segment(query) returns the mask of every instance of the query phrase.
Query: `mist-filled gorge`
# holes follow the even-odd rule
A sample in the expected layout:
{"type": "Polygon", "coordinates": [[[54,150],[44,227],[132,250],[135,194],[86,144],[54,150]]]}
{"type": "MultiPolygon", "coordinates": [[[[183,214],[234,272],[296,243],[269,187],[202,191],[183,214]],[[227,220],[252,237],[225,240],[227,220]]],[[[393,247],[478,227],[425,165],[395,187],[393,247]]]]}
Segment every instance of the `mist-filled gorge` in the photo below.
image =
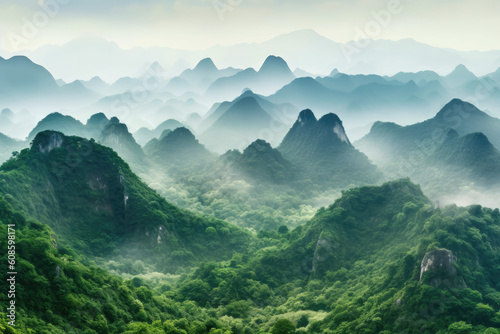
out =
{"type": "Polygon", "coordinates": [[[487,0],[483,7],[466,0],[459,4],[397,1],[364,3],[277,1],[187,1],[71,2],[49,0],[0,4],[0,100],[0,200],[1,288],[0,333],[19,334],[144,334],[359,333],[500,334],[500,45],[494,33],[500,27],[495,16],[500,4],[487,0]]]}

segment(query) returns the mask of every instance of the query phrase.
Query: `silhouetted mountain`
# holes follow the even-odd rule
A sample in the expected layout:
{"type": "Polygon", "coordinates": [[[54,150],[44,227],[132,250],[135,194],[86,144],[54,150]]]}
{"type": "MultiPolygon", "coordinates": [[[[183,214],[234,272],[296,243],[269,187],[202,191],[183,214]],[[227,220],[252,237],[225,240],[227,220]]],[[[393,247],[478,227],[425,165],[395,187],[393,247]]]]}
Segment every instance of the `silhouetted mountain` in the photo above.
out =
{"type": "Polygon", "coordinates": [[[349,92],[353,90],[358,87],[366,85],[375,83],[385,85],[402,85],[402,83],[398,81],[388,81],[383,77],[376,75],[349,75],[337,72],[337,74],[324,77],[319,77],[315,79],[318,82],[324,86],[334,91],[349,92]]]}
{"type": "Polygon", "coordinates": [[[146,156],[142,150],[140,145],[136,142],[133,136],[129,133],[127,125],[120,123],[117,117],[112,117],[102,131],[99,141],[102,145],[108,146],[114,150],[126,161],[134,168],[139,169],[148,165],[146,158],[146,156]]]}
{"type": "Polygon", "coordinates": [[[459,172],[462,179],[469,179],[483,186],[490,186],[496,183],[500,183],[500,152],[494,147],[483,133],[471,133],[460,137],[455,130],[449,130],[444,141],[428,159],[429,164],[435,164],[437,168],[451,169],[455,172],[459,172]]]}
{"type": "Polygon", "coordinates": [[[272,81],[277,81],[273,84],[275,85],[291,82],[295,77],[285,60],[280,57],[273,56],[269,56],[264,62],[258,72],[261,76],[261,80],[272,81]]]}
{"type": "Polygon", "coordinates": [[[13,152],[21,150],[23,148],[28,146],[28,142],[16,140],[5,135],[1,133],[0,134],[0,165],[11,157],[13,152]]]}
{"type": "Polygon", "coordinates": [[[227,152],[220,157],[221,162],[234,173],[238,174],[242,173],[252,181],[262,182],[285,183],[293,181],[294,175],[291,163],[282,157],[281,153],[277,150],[272,148],[270,144],[263,140],[258,139],[251,144],[241,153],[236,150],[227,152]]]}
{"type": "Polygon", "coordinates": [[[120,94],[131,90],[134,89],[146,90],[145,84],[144,84],[143,80],[136,78],[128,77],[124,77],[119,79],[109,86],[107,90],[107,94],[113,95],[114,94],[120,94]]]}
{"type": "Polygon", "coordinates": [[[467,83],[467,82],[476,80],[478,78],[462,64],[461,64],[456,67],[450,74],[443,78],[444,81],[448,86],[453,87],[457,87],[467,83]]]}
{"type": "Polygon", "coordinates": [[[13,126],[14,122],[14,114],[11,109],[5,108],[0,113],[0,132],[5,132],[13,126]]]}
{"type": "Polygon", "coordinates": [[[258,72],[251,68],[239,72],[232,76],[221,78],[215,81],[206,91],[205,96],[213,97],[217,100],[231,100],[240,94],[244,89],[250,89],[260,94],[270,95],[285,85],[292,81],[295,77],[293,73],[289,68],[287,64],[281,57],[269,56],[265,61],[258,72]]]}
{"type": "Polygon", "coordinates": [[[38,133],[47,130],[52,130],[61,132],[67,135],[74,135],[82,137],[88,138],[89,134],[85,126],[79,121],[70,116],[64,115],[58,112],[50,114],[40,121],[36,126],[30,133],[27,139],[30,141],[35,138],[38,133]]]}
{"type": "Polygon", "coordinates": [[[82,82],[77,80],[71,83],[64,85],[60,86],[59,91],[60,101],[64,101],[66,103],[73,103],[73,105],[77,105],[85,103],[87,101],[97,101],[103,92],[99,94],[92,90],[86,87],[82,82]]]}
{"type": "Polygon", "coordinates": [[[215,103],[209,111],[205,115],[202,123],[198,129],[199,132],[203,132],[216,122],[218,118],[239,101],[245,98],[254,98],[265,111],[279,123],[282,123],[290,121],[288,118],[298,112],[295,107],[287,103],[283,104],[274,104],[261,95],[256,94],[251,90],[247,88],[242,94],[232,101],[227,101],[220,103],[215,103]]]}
{"type": "Polygon", "coordinates": [[[181,73],[178,77],[172,78],[165,87],[166,90],[178,95],[188,92],[204,93],[207,88],[216,80],[223,77],[232,76],[241,70],[233,69],[235,68],[218,69],[213,62],[211,58],[204,58],[192,69],[187,69],[181,73]]]}
{"type": "Polygon", "coordinates": [[[338,92],[329,89],[314,79],[309,77],[305,77],[296,79],[276,92],[276,93],[268,97],[271,102],[278,103],[288,102],[300,109],[311,108],[325,110],[329,110],[333,105],[340,106],[345,106],[346,93],[338,92]]]}
{"type": "Polygon", "coordinates": [[[230,149],[246,147],[250,143],[261,137],[266,129],[270,129],[273,125],[279,127],[280,123],[273,119],[271,115],[265,111],[253,96],[248,96],[238,100],[226,110],[222,110],[221,114],[211,126],[202,134],[201,139],[209,148],[218,152],[224,152],[230,149]]]}
{"type": "Polygon", "coordinates": [[[86,124],[87,130],[91,138],[97,139],[107,124],[108,124],[109,120],[104,113],[98,113],[93,115],[88,119],[86,124]]]}
{"type": "Polygon", "coordinates": [[[174,130],[177,128],[184,127],[183,124],[173,119],[169,119],[157,126],[155,129],[151,130],[145,127],[141,128],[134,133],[134,137],[141,146],[145,145],[147,143],[154,138],[159,138],[163,131],[168,129],[170,130],[174,130]]]}
{"type": "MultiPolygon", "coordinates": [[[[368,134],[356,143],[357,148],[364,152],[379,165],[389,165],[400,159],[410,160],[410,156],[427,156],[433,153],[444,140],[449,129],[455,129],[460,136],[471,133],[480,132],[487,136],[496,148],[500,148],[500,120],[492,117],[481,111],[471,104],[458,99],[454,99],[443,107],[434,117],[423,122],[403,127],[392,123],[376,122],[368,134]]],[[[419,165],[424,160],[418,157],[419,165]]]]}
{"type": "Polygon", "coordinates": [[[149,143],[145,146],[145,151],[148,156],[155,161],[167,165],[184,165],[208,160],[212,158],[212,154],[201,145],[192,133],[184,127],[179,127],[171,131],[167,129],[163,132],[160,138],[149,143]]]}
{"type": "Polygon", "coordinates": [[[51,95],[57,92],[58,86],[53,76],[43,67],[34,63],[26,57],[22,56],[15,56],[7,60],[0,57],[0,96],[5,101],[18,101],[18,99],[29,97],[32,99],[44,98],[47,93],[51,95]]]}
{"type": "Polygon", "coordinates": [[[432,71],[421,71],[417,72],[400,72],[386,79],[395,80],[405,83],[412,81],[420,85],[426,82],[436,81],[440,82],[441,78],[436,72],[432,71]]]}
{"type": "Polygon", "coordinates": [[[317,181],[321,184],[334,184],[342,186],[360,182],[374,182],[378,177],[375,166],[371,164],[366,156],[355,149],[351,144],[346,134],[341,121],[337,115],[330,113],[317,120],[312,111],[307,109],[300,113],[296,122],[287,134],[278,148],[285,158],[298,165],[302,170],[304,177],[317,181]]]}
{"type": "Polygon", "coordinates": [[[96,76],[91,79],[87,81],[81,81],[82,84],[89,89],[93,90],[93,91],[101,94],[107,90],[109,86],[107,83],[103,81],[100,77],[96,76]]]}

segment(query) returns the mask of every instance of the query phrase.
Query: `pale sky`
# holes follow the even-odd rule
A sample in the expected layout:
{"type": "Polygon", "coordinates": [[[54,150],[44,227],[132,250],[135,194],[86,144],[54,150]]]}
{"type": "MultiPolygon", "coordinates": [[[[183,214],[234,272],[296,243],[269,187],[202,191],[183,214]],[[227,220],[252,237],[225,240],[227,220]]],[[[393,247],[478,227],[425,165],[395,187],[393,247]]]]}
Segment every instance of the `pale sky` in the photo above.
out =
{"type": "Polygon", "coordinates": [[[33,50],[45,44],[61,45],[73,39],[84,36],[98,36],[116,42],[123,48],[159,46],[193,50],[203,49],[216,45],[229,45],[245,42],[262,42],[281,34],[303,29],[314,29],[320,34],[337,42],[347,42],[357,38],[356,29],[365,30],[366,26],[375,20],[373,12],[387,11],[393,1],[393,8],[397,8],[396,14],[391,14],[390,23],[372,38],[396,40],[410,38],[430,45],[461,50],[485,50],[500,49],[500,21],[497,16],[500,11],[500,1],[494,0],[190,0],[0,0],[0,34],[2,48],[11,51],[12,38],[23,38],[23,49],[33,50]],[[43,4],[49,14],[44,13],[43,4]]]}

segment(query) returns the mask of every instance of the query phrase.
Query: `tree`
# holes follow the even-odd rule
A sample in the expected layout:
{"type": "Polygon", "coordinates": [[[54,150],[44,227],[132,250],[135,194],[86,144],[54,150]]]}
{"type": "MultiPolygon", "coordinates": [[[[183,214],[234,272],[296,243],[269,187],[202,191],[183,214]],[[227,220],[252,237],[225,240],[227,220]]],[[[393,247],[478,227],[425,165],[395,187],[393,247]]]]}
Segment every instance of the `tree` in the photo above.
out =
{"type": "Polygon", "coordinates": [[[295,327],[291,322],[290,320],[286,319],[279,319],[275,324],[272,329],[271,332],[273,334],[290,334],[295,332],[295,327]]]}
{"type": "Polygon", "coordinates": [[[281,234],[287,234],[289,231],[288,227],[284,225],[281,225],[278,229],[278,233],[281,234]]]}

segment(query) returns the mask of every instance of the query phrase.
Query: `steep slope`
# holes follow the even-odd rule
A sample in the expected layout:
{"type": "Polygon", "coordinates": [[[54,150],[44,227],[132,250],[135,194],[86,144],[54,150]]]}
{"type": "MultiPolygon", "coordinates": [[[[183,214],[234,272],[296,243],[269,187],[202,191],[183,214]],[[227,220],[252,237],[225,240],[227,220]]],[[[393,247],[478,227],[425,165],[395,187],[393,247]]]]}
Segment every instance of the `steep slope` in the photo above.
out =
{"type": "Polygon", "coordinates": [[[168,119],[156,127],[155,129],[151,130],[145,127],[141,128],[134,133],[134,137],[141,146],[145,145],[147,143],[154,138],[159,138],[163,131],[167,130],[174,130],[180,127],[184,127],[184,125],[176,120],[172,119],[168,119]]]}
{"type": "Polygon", "coordinates": [[[313,78],[307,77],[296,79],[279,90],[274,94],[268,97],[269,100],[274,103],[281,103],[288,102],[300,109],[304,109],[308,108],[321,110],[325,112],[331,109],[334,104],[337,107],[344,107],[347,105],[345,101],[347,93],[334,91],[326,87],[313,78]]]}
{"type": "Polygon", "coordinates": [[[211,160],[213,158],[211,153],[202,145],[201,145],[192,133],[187,129],[183,127],[179,127],[172,131],[166,129],[159,140],[148,143],[145,149],[146,154],[153,160],[164,165],[174,165],[178,166],[211,160]]]}
{"type": "Polygon", "coordinates": [[[481,133],[475,133],[464,135],[461,138],[455,130],[450,130],[445,140],[429,158],[427,164],[431,166],[433,165],[437,168],[442,168],[447,170],[454,177],[448,177],[452,183],[456,176],[463,180],[465,179],[472,180],[479,185],[486,186],[491,186],[500,183],[500,152],[493,146],[485,135],[481,133]]]}
{"type": "Polygon", "coordinates": [[[120,123],[119,119],[113,116],[103,129],[99,138],[100,143],[113,149],[122,157],[135,168],[141,169],[140,168],[148,165],[145,154],[140,146],[129,131],[127,125],[120,123]]]}
{"type": "Polygon", "coordinates": [[[14,151],[17,151],[24,147],[28,146],[28,142],[24,141],[19,141],[11,138],[1,133],[0,134],[0,164],[4,162],[9,159],[14,151]]]}
{"type": "Polygon", "coordinates": [[[249,96],[239,100],[230,107],[202,134],[201,139],[209,148],[218,152],[224,152],[230,149],[237,149],[245,147],[253,141],[261,137],[264,132],[274,126],[280,128],[281,124],[263,109],[255,97],[249,96]]]}
{"type": "Polygon", "coordinates": [[[54,78],[46,69],[41,66],[34,63],[26,57],[22,56],[16,56],[6,60],[0,57],[0,96],[7,99],[18,98],[24,96],[40,97],[47,93],[51,94],[57,91],[58,87],[54,78]]]}
{"type": "Polygon", "coordinates": [[[98,113],[93,115],[87,120],[86,127],[90,137],[91,138],[97,139],[107,124],[108,124],[109,120],[104,113],[98,113]]]}
{"type": "Polygon", "coordinates": [[[376,167],[370,163],[367,157],[352,146],[346,134],[341,121],[336,114],[328,114],[317,120],[311,110],[306,109],[300,113],[297,120],[285,137],[278,148],[285,158],[301,167],[304,177],[309,178],[322,185],[333,184],[340,186],[345,186],[351,183],[374,182],[377,178],[376,167]]]}
{"type": "Polygon", "coordinates": [[[243,173],[250,181],[257,182],[270,182],[279,184],[293,182],[294,172],[291,163],[282,157],[281,153],[277,150],[272,148],[271,145],[263,140],[257,140],[251,144],[241,153],[238,151],[229,151],[220,157],[221,162],[225,168],[229,169],[234,173],[240,174],[243,173]]]}
{"type": "Polygon", "coordinates": [[[260,94],[268,95],[273,93],[285,85],[291,82],[295,77],[285,60],[279,57],[273,56],[268,56],[261,67],[258,72],[251,68],[241,71],[232,76],[220,78],[207,88],[205,96],[213,98],[217,101],[226,100],[231,100],[238,96],[245,89],[250,89],[260,94]]]}
{"type": "Polygon", "coordinates": [[[198,131],[202,133],[208,129],[212,125],[229,109],[242,99],[251,97],[255,99],[264,110],[279,123],[285,123],[294,121],[289,119],[290,115],[294,115],[298,111],[295,107],[288,103],[280,104],[276,104],[271,102],[261,95],[254,93],[251,89],[247,89],[239,96],[231,101],[225,101],[221,103],[215,103],[212,107],[206,114],[201,125],[199,126],[198,131]]]}
{"type": "Polygon", "coordinates": [[[457,87],[465,84],[470,81],[475,81],[477,78],[472,72],[467,69],[464,65],[460,64],[453,70],[450,74],[443,78],[443,80],[445,84],[451,87],[457,87]]]}
{"type": "MultiPolygon", "coordinates": [[[[20,274],[16,276],[15,297],[15,327],[6,323],[12,320],[5,315],[0,321],[1,332],[7,334],[42,333],[60,334],[75,333],[127,333],[140,331],[144,332],[147,323],[155,323],[157,334],[177,328],[178,330],[191,328],[191,332],[204,332],[209,316],[206,309],[198,309],[195,314],[190,315],[189,306],[182,302],[166,296],[156,289],[158,284],[146,278],[143,262],[137,260],[130,266],[134,259],[128,258],[129,265],[137,276],[132,279],[124,279],[98,267],[73,248],[62,238],[46,225],[26,218],[23,214],[13,209],[8,195],[4,197],[0,194],[0,246],[7,251],[8,247],[16,246],[15,268],[20,274]],[[15,231],[15,245],[8,237],[9,227],[11,234],[15,231]]],[[[7,279],[0,281],[0,288],[4,291],[10,291],[10,283],[7,279]]],[[[0,302],[4,305],[10,304],[8,293],[0,294],[0,302]]],[[[6,260],[0,264],[0,269],[6,272],[12,272],[6,260]]],[[[169,276],[156,273],[156,277],[163,279],[169,276]]],[[[224,327],[211,321],[212,326],[224,327]]],[[[127,268],[127,260],[120,264],[127,268]]]]}
{"type": "Polygon", "coordinates": [[[47,130],[52,130],[61,132],[68,135],[74,135],[87,138],[89,134],[85,126],[81,122],[70,116],[64,115],[58,112],[56,112],[48,115],[38,123],[34,129],[30,132],[27,139],[30,141],[34,139],[38,133],[47,130]]]}
{"type": "Polygon", "coordinates": [[[249,259],[242,258],[235,260],[230,273],[221,265],[204,265],[179,287],[179,291],[185,291],[191,280],[200,279],[211,287],[205,298],[220,306],[231,305],[237,301],[250,300],[259,305],[270,305],[280,299],[278,315],[262,320],[259,329],[270,330],[278,319],[288,319],[291,324],[311,333],[330,331],[337,333],[494,333],[498,325],[498,277],[500,269],[495,263],[500,257],[499,231],[500,217],[498,209],[492,210],[480,206],[435,208],[423,194],[420,188],[405,178],[376,187],[362,187],[346,191],[332,206],[320,209],[308,223],[290,232],[283,231],[281,247],[262,249],[249,259]],[[257,289],[264,291],[263,285],[269,287],[276,295],[251,294],[257,289]],[[225,277],[234,277],[222,286],[217,283],[225,277]]]}
{"type": "Polygon", "coordinates": [[[133,173],[125,162],[111,149],[78,137],[68,137],[58,132],[46,131],[38,134],[30,149],[23,150],[17,158],[6,163],[0,168],[0,193],[11,195],[13,207],[23,210],[27,215],[47,224],[79,250],[85,253],[103,257],[118,256],[133,256],[153,265],[158,269],[174,271],[180,265],[185,266],[203,260],[227,258],[232,252],[241,249],[249,239],[249,235],[237,228],[216,220],[198,217],[183,211],[171,205],[146,185],[133,173]],[[217,238],[208,240],[206,230],[209,226],[221,232],[217,238]]]}
{"type": "Polygon", "coordinates": [[[481,111],[471,104],[458,99],[454,99],[443,107],[434,117],[423,122],[403,127],[392,123],[376,122],[372,127],[371,132],[354,144],[378,164],[383,165],[391,164],[394,160],[424,160],[420,156],[426,157],[433,153],[445,139],[449,129],[453,129],[461,136],[471,133],[480,132],[487,136],[496,149],[500,148],[500,120],[492,117],[481,111]]]}
{"type": "Polygon", "coordinates": [[[239,70],[233,68],[219,69],[216,67],[211,58],[204,58],[198,62],[198,64],[192,69],[186,69],[177,77],[171,79],[165,87],[165,89],[178,95],[188,92],[204,93],[209,86],[216,80],[220,78],[235,75],[239,70]]]}

